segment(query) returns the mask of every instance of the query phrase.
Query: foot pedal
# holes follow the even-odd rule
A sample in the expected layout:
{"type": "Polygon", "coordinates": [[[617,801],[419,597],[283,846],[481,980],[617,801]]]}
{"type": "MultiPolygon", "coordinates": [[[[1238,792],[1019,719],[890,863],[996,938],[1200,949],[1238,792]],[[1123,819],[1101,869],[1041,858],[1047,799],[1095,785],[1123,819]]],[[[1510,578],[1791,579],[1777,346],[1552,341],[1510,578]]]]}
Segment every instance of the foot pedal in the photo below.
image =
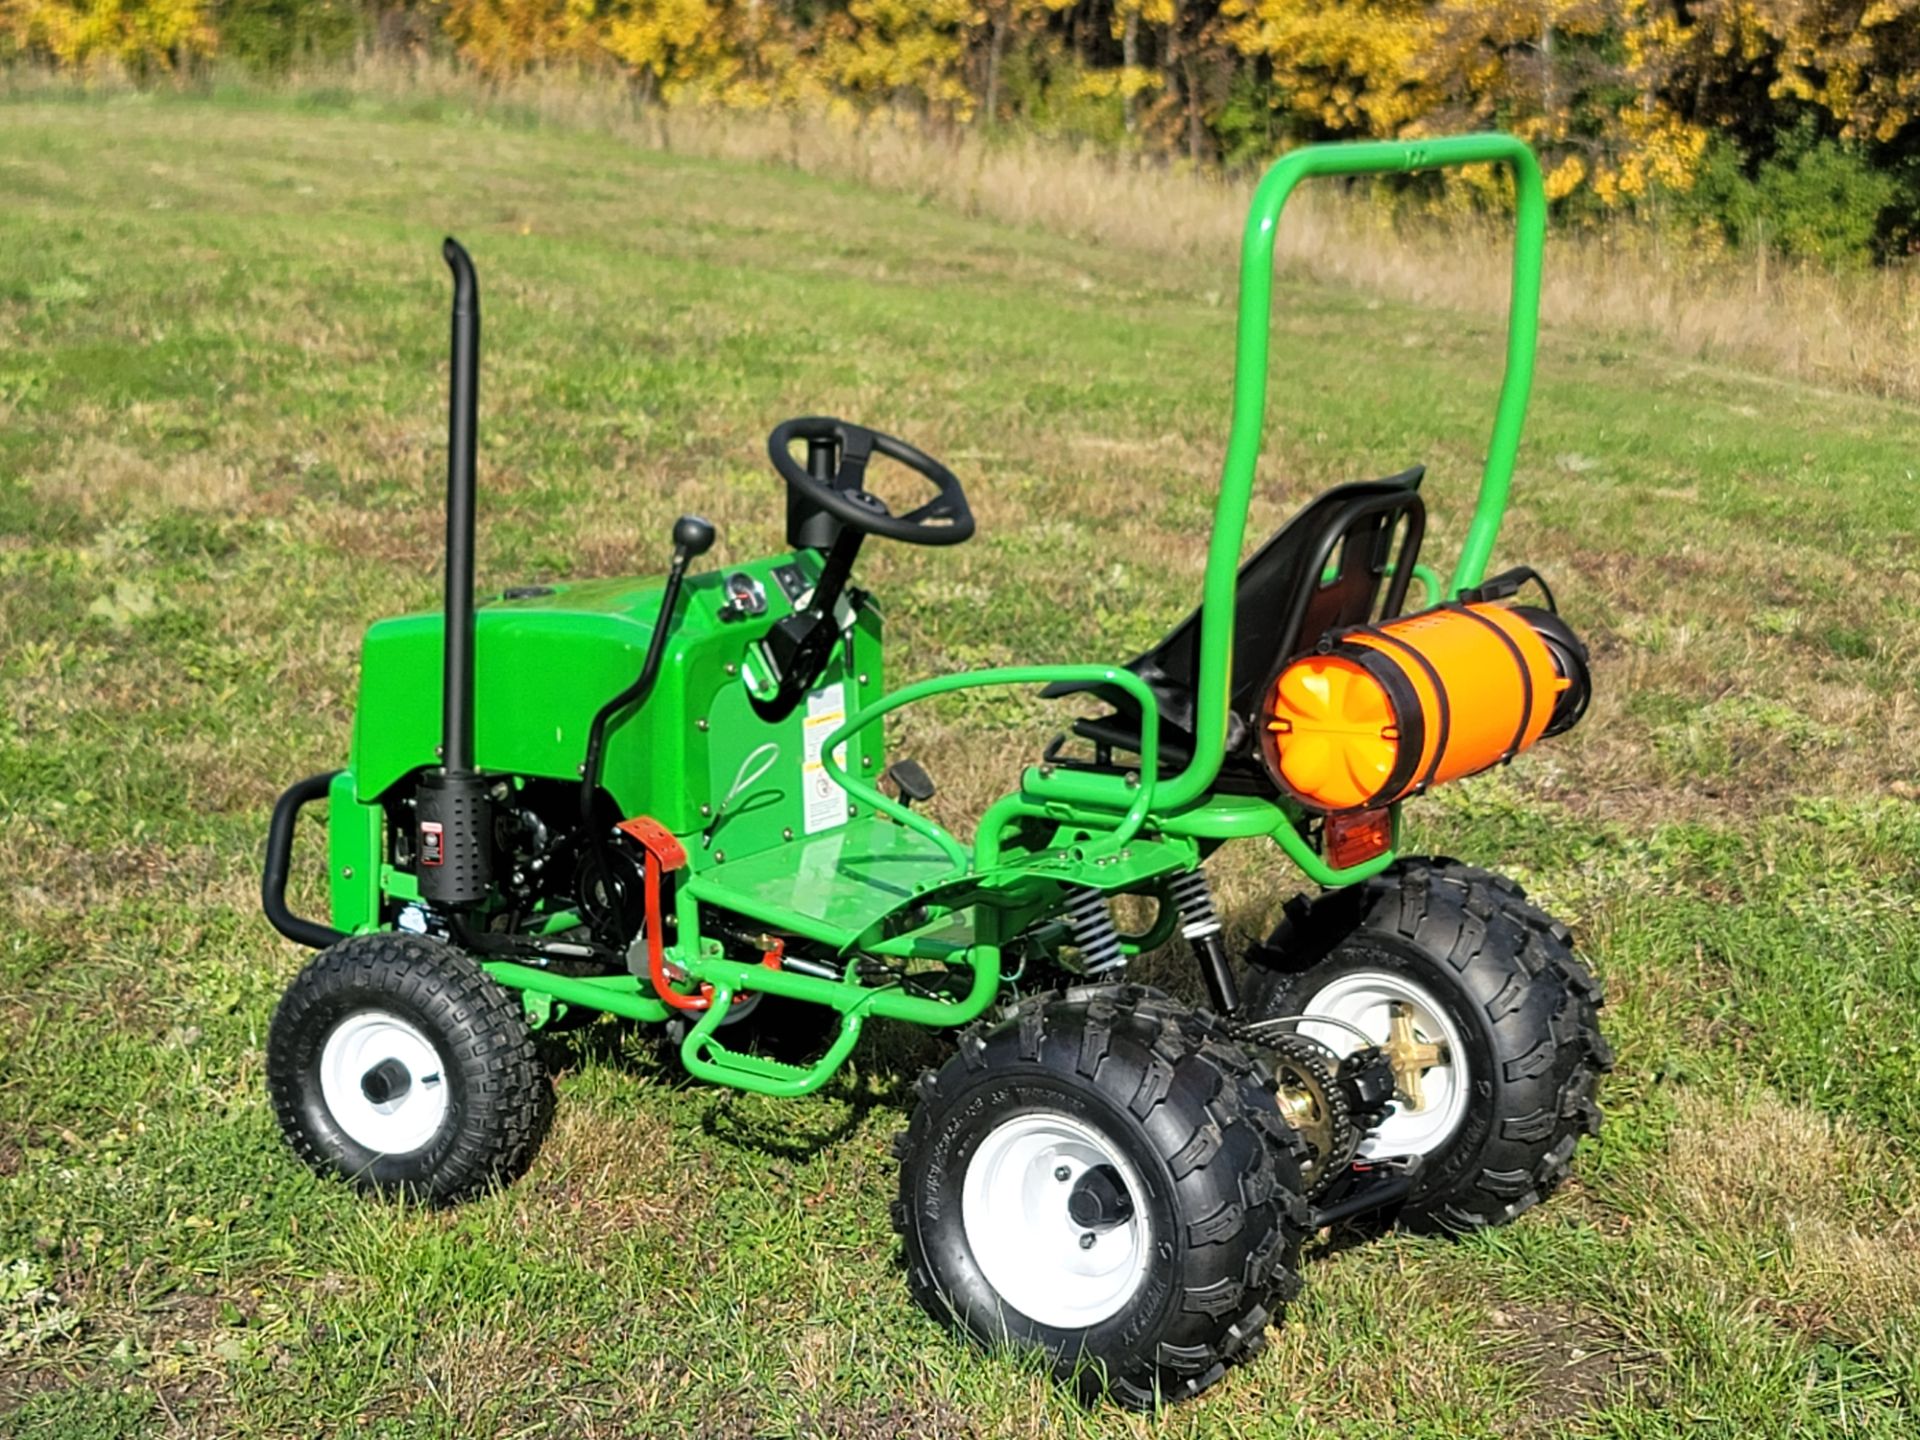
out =
{"type": "Polygon", "coordinates": [[[936,786],[926,771],[916,760],[902,759],[889,766],[884,773],[884,779],[892,782],[902,803],[910,807],[914,802],[924,802],[933,798],[936,793],[936,786]]]}

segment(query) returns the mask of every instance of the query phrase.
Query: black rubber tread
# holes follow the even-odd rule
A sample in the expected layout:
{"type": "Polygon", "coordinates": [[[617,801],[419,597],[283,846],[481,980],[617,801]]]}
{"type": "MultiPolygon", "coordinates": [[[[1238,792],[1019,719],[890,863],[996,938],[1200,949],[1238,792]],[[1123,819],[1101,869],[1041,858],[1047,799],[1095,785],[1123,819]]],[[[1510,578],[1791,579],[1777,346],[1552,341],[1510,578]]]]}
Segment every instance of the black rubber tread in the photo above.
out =
{"type": "Polygon", "coordinates": [[[893,1147],[902,1171],[891,1218],[903,1241],[909,1285],[917,1301],[940,1322],[987,1343],[1038,1347],[1051,1357],[1056,1375],[1090,1401],[1102,1394],[1140,1410],[1201,1393],[1234,1363],[1258,1353],[1273,1315],[1298,1292],[1297,1257],[1310,1212],[1299,1192],[1299,1139],[1274,1108],[1271,1074],[1225,1035],[1214,1019],[1144,986],[1092,986],[1025,1001],[1006,1019],[965,1031],[952,1058],[919,1081],[920,1103],[893,1147]],[[1150,1190],[1159,1189],[1159,1265],[1127,1307],[1097,1326],[1068,1332],[1043,1325],[1000,1303],[970,1257],[957,1198],[974,1145],[998,1122],[1019,1110],[1056,1103],[1084,1116],[1125,1149],[1150,1190]]]}
{"type": "Polygon", "coordinates": [[[1569,929],[1535,906],[1512,880],[1441,857],[1402,860],[1373,880],[1293,906],[1267,943],[1254,951],[1237,1020],[1245,1022],[1298,1013],[1308,998],[1337,975],[1353,969],[1403,967],[1439,998],[1450,997],[1470,1051],[1476,1097],[1454,1138],[1430,1155],[1419,1185],[1394,1218],[1403,1229],[1459,1233],[1508,1222],[1543,1199],[1567,1176],[1578,1139],[1599,1132],[1598,1082],[1614,1061],[1597,1021],[1604,998],[1599,981],[1574,953],[1569,929]]]}
{"type": "Polygon", "coordinates": [[[290,984],[273,1015],[268,1037],[266,1072],[270,1100],[285,1136],[299,1157],[321,1174],[337,1176],[365,1191],[447,1203],[471,1197],[526,1171],[544,1137],[552,1112],[552,1092],[518,996],[495,983],[470,956],[438,940],[408,933],[384,932],[350,937],[317,954],[290,984]],[[450,1088],[449,1116],[431,1142],[406,1155],[382,1155],[356,1143],[333,1123],[322,1096],[317,1067],[328,1033],[348,1014],[370,1006],[390,1011],[414,1023],[439,1051],[450,1088]]]}

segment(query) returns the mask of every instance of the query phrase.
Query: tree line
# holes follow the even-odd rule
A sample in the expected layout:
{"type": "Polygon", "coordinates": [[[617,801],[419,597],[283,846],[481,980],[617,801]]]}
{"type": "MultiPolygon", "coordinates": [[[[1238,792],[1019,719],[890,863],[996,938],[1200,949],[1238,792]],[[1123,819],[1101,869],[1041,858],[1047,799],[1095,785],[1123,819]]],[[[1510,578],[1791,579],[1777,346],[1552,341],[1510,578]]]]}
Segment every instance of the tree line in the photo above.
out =
{"type": "MultiPolygon", "coordinates": [[[[932,127],[1007,128],[1230,170],[1254,167],[1298,142],[1418,136],[1495,126],[1522,135],[1540,150],[1556,212],[1564,222],[1629,212],[1713,244],[1764,247],[1840,265],[1920,251],[1920,0],[58,0],[0,0],[0,53],[80,70],[107,61],[144,75],[192,73],[218,56],[264,72],[349,54],[368,43],[449,51],[490,79],[555,65],[605,72],[633,86],[643,100],[760,109],[807,107],[913,115],[932,127]]],[[[1426,205],[1499,203],[1498,178],[1487,174],[1413,192],[1426,205]]]]}

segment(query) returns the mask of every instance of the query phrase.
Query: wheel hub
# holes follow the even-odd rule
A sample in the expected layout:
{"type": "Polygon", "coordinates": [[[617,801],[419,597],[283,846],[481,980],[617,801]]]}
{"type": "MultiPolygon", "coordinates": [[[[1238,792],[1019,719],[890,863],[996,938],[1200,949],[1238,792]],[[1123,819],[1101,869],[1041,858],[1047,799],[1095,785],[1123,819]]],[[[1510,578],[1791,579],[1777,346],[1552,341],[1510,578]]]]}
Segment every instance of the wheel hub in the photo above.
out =
{"type": "Polygon", "coordinates": [[[412,1076],[403,1063],[394,1057],[387,1057],[365,1073],[361,1080],[361,1090],[366,1099],[376,1107],[396,1102],[404,1098],[412,1083],[412,1076]]]}
{"type": "Polygon", "coordinates": [[[1394,1077],[1395,1105],[1361,1141],[1356,1159],[1428,1154],[1449,1140],[1466,1115],[1473,1084],[1459,1032],[1447,1011],[1421,983],[1397,971],[1367,969],[1340,974],[1304,1000],[1297,1033],[1317,1041],[1342,1058],[1364,1047],[1362,1038],[1381,1048],[1394,1077]]]}
{"type": "Polygon", "coordinates": [[[1124,1307],[1147,1274],[1152,1251],[1152,1226],[1140,1203],[1146,1192],[1138,1174],[1117,1145],[1093,1127],[1071,1117],[1051,1112],[1031,1112],[1005,1120],[984,1137],[968,1162],[962,1186],[962,1221],[968,1245],[985,1279],[1007,1304],[1032,1320],[1061,1329],[1083,1329],[1110,1318],[1124,1307]]]}
{"type": "Polygon", "coordinates": [[[362,1010],[340,1020],[327,1037],[318,1062],[321,1096],[334,1123],[355,1143],[380,1155],[399,1155],[422,1148],[434,1138],[448,1117],[450,1096],[440,1055],[424,1034],[408,1020],[385,1010],[362,1010]]]}
{"type": "Polygon", "coordinates": [[[1075,1223],[1089,1230],[1108,1229],[1131,1218],[1134,1206],[1117,1172],[1111,1165],[1101,1164],[1084,1171],[1074,1183],[1067,1202],[1068,1213],[1075,1223]]]}
{"type": "Polygon", "coordinates": [[[1423,1111],[1428,1107],[1423,1088],[1423,1078],[1427,1071],[1445,1062],[1447,1058],[1446,1046],[1423,1042],[1418,1038],[1413,1007],[1403,1000],[1391,1003],[1387,1043],[1383,1047],[1393,1071],[1398,1095],[1413,1112],[1423,1111]]]}

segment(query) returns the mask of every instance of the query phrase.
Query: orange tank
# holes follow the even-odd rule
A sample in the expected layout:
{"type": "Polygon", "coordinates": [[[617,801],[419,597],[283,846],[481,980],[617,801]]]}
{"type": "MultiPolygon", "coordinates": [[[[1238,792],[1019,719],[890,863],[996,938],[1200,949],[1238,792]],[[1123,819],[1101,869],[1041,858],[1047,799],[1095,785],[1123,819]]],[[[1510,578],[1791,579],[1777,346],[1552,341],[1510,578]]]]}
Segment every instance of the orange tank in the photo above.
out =
{"type": "Polygon", "coordinates": [[[1558,616],[1537,609],[1478,603],[1450,604],[1376,626],[1361,627],[1331,636],[1318,650],[1285,664],[1265,691],[1260,733],[1267,768],[1286,791],[1316,810],[1339,811],[1383,806],[1509,759],[1544,736],[1570,728],[1586,707],[1589,685],[1584,648],[1558,616]]]}

